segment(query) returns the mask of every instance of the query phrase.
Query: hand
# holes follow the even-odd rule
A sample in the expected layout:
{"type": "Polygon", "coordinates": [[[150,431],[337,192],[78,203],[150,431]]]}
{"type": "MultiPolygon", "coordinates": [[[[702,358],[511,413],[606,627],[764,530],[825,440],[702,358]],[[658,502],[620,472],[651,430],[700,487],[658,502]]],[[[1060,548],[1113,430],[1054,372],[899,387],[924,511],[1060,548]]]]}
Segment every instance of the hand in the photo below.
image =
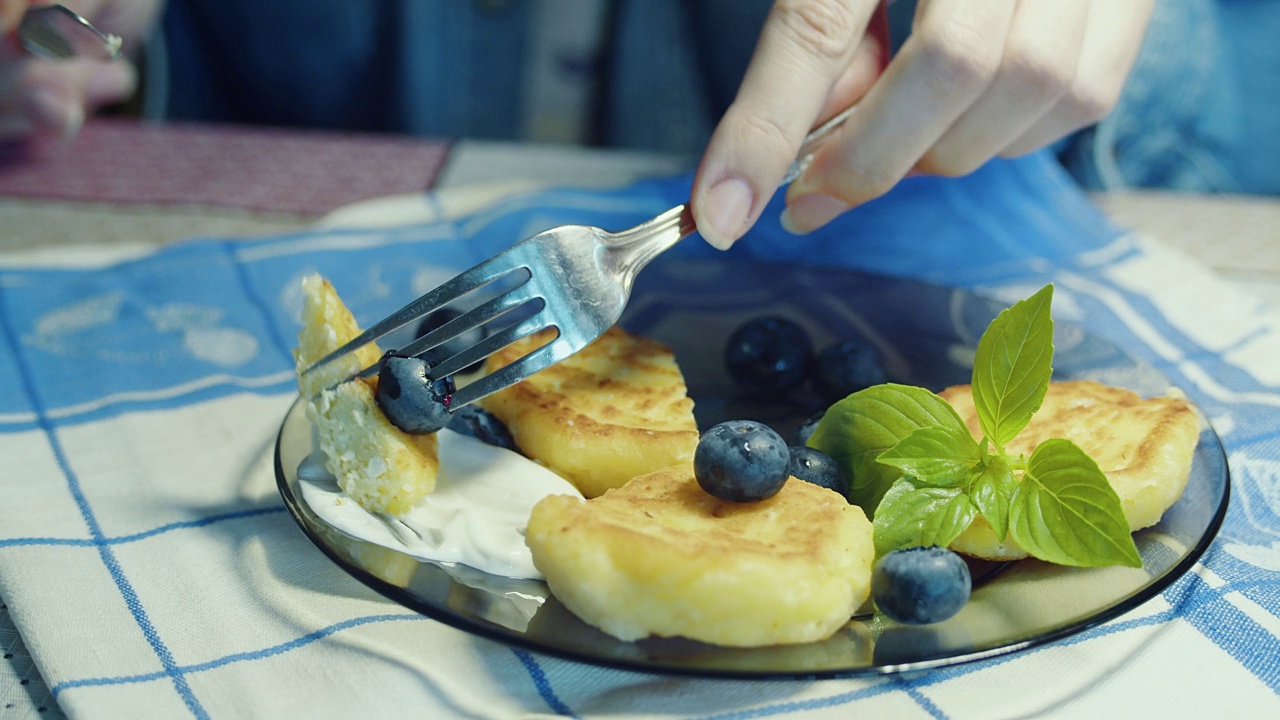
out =
{"type": "Polygon", "coordinates": [[[810,233],[850,208],[884,194],[910,172],[960,177],[993,158],[1027,154],[1104,117],[1117,101],[1134,62],[1155,0],[986,0],[982,2],[919,0],[911,34],[881,75],[876,75],[887,52],[885,38],[866,30],[879,4],[874,0],[776,0],[736,98],[714,132],[695,177],[692,198],[694,216],[703,237],[716,247],[727,248],[755,223],[809,130],[819,122],[857,101],[860,107],[818,152],[809,168],[787,191],[783,225],[794,234],[810,233]]]}
{"type": "MultiPolygon", "coordinates": [[[[102,106],[129,99],[136,86],[136,70],[130,60],[107,61],[84,59],[53,61],[30,57],[21,47],[14,33],[28,6],[28,0],[0,0],[0,140],[10,140],[38,133],[53,133],[69,139],[77,133],[87,114],[102,106]]],[[[163,0],[66,0],[64,4],[82,15],[103,32],[115,34],[123,39],[125,52],[134,52],[156,20],[163,0]]]]}

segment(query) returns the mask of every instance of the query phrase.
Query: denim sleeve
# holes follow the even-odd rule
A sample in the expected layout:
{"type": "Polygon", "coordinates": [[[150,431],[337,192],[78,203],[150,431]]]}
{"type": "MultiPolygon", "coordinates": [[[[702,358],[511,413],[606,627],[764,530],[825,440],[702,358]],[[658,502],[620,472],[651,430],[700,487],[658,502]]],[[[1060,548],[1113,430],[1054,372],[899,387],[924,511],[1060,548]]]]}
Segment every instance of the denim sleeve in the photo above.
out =
{"type": "MultiPolygon", "coordinates": [[[[400,132],[451,138],[519,139],[526,129],[531,3],[520,0],[274,0],[265,3],[218,0],[170,0],[164,21],[166,101],[158,116],[165,118],[400,132]]],[[[1107,118],[1054,146],[1063,164],[1083,187],[1102,190],[1139,187],[1216,192],[1280,193],[1280,18],[1278,0],[1157,0],[1153,19],[1119,104],[1107,118]]],[[[610,0],[603,56],[596,66],[593,130],[584,141],[595,144],[697,155],[735,92],[771,0],[610,0]]],[[[889,6],[897,42],[909,31],[914,2],[901,0],[889,6]]]]}
{"type": "Polygon", "coordinates": [[[1134,68],[1115,109],[1100,123],[1077,134],[1066,143],[1060,159],[1085,188],[1101,190],[1141,187],[1204,192],[1280,193],[1280,42],[1280,4],[1271,0],[1159,0],[1134,68]]]}
{"type": "Polygon", "coordinates": [[[450,137],[510,138],[516,135],[521,115],[524,52],[528,27],[528,3],[511,0],[379,0],[373,3],[348,0],[272,0],[268,2],[238,2],[223,0],[169,0],[163,22],[165,67],[149,69],[164,72],[165,101],[156,114],[171,119],[397,132],[450,137]]]}

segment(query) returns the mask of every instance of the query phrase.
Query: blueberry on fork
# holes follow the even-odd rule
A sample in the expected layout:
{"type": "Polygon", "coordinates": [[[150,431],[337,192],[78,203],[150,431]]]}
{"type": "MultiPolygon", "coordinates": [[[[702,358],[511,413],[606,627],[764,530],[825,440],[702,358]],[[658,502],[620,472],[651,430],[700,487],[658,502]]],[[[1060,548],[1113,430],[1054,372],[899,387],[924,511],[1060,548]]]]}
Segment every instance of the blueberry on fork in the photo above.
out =
{"type": "Polygon", "coordinates": [[[449,410],[455,386],[451,377],[432,379],[429,374],[430,365],[422,358],[398,356],[392,351],[382,357],[379,367],[379,379],[376,396],[378,404],[388,419],[402,431],[412,434],[427,434],[435,432],[446,426],[451,418],[449,410]]]}

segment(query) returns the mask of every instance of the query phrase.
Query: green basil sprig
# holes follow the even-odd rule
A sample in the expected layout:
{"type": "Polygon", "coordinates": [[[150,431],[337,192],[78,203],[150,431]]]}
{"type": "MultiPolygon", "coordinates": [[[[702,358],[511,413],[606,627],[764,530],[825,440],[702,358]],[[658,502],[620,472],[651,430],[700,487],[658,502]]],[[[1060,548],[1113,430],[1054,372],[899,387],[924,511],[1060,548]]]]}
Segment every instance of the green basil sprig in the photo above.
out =
{"type": "Polygon", "coordinates": [[[1034,557],[1054,563],[1079,566],[1125,565],[1139,567],[1141,562],[1118,497],[1097,465],[1081,448],[1062,438],[1041,442],[1029,457],[1010,456],[1004,448],[1023,431],[1044,400],[1052,374],[1053,326],[1050,310],[1053,288],[1051,284],[1000,313],[983,334],[976,351],[971,386],[983,439],[976,441],[956,411],[942,397],[918,387],[887,383],[862,390],[832,405],[809,439],[809,445],[833,457],[851,479],[850,501],[872,514],[877,554],[912,546],[949,546],[978,516],[988,521],[998,538],[1010,538],[1034,557]]]}

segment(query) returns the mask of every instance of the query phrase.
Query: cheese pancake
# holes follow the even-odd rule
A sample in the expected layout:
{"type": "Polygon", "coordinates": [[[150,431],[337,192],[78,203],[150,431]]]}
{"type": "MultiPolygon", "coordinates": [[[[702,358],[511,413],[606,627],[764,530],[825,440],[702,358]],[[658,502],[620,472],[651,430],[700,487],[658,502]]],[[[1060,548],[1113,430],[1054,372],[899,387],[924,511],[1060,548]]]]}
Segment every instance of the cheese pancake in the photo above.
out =
{"type": "Polygon", "coordinates": [[[689,462],[641,476],[597,498],[585,501],[564,495],[549,496],[534,506],[525,536],[536,567],[544,574],[555,597],[583,620],[624,642],[651,636],[680,637],[726,646],[749,647],[816,641],[830,636],[843,626],[868,596],[874,551],[871,525],[862,510],[835,492],[791,477],[776,496],[753,504],[724,501],[707,494],[697,483],[689,462]]]}
{"type": "MultiPolygon", "coordinates": [[[[1124,514],[1132,531],[1154,525],[1180,497],[1189,478],[1193,455],[1201,430],[1196,411],[1181,397],[1157,397],[1145,399],[1131,391],[1090,381],[1051,382],[1041,408],[1033,416],[1026,429],[1005,448],[1010,455],[1029,455],[1040,442],[1056,437],[1072,441],[1096,461],[1120,499],[1124,514]]],[[[959,552],[987,559],[1018,559],[1028,554],[1009,538],[1001,543],[987,522],[979,517],[950,547],[959,552]]],[[[949,387],[939,394],[952,404],[977,438],[981,433],[969,385],[949,387]]]]}
{"type": "Polygon", "coordinates": [[[343,491],[367,510],[398,515],[408,511],[417,500],[434,490],[439,466],[436,435],[410,435],[401,431],[384,416],[375,399],[377,377],[345,382],[332,389],[325,389],[367,366],[377,362],[381,354],[377,346],[372,343],[304,378],[301,370],[360,334],[360,329],[330,283],[316,274],[303,279],[303,325],[294,354],[300,393],[310,400],[305,411],[326,460],[326,468],[334,475],[343,491]]]}
{"type": "MultiPolygon", "coordinates": [[[[631,334],[615,327],[574,355],[482,400],[482,406],[506,424],[522,452],[572,482],[587,497],[596,497],[638,475],[692,460],[699,436],[685,382],[670,349],[661,343],[631,334]]],[[[490,370],[510,363],[553,338],[545,331],[504,348],[486,361],[490,370]]]]}

